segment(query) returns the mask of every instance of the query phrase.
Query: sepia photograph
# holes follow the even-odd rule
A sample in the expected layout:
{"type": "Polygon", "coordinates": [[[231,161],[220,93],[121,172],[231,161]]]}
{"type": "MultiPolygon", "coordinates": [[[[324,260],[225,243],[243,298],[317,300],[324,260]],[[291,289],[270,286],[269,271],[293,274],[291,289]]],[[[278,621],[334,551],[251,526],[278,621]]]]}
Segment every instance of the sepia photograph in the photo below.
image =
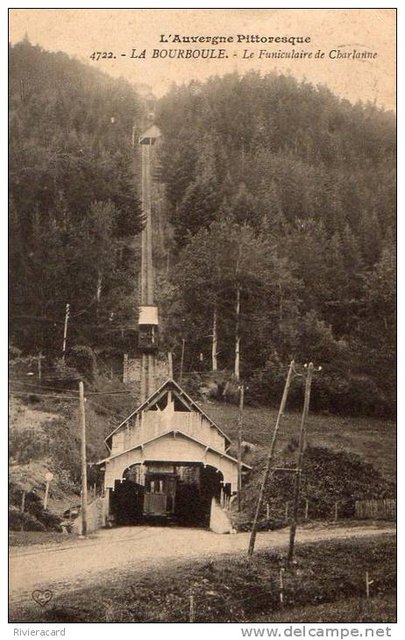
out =
{"type": "Polygon", "coordinates": [[[308,624],[344,625],[335,637],[391,637],[391,624],[397,622],[396,277],[396,144],[396,8],[126,8],[12,8],[8,10],[9,230],[9,453],[8,488],[9,619],[17,636],[31,633],[25,622],[64,637],[67,623],[238,623],[244,637],[256,636],[256,622],[278,637],[305,636],[308,624]]]}

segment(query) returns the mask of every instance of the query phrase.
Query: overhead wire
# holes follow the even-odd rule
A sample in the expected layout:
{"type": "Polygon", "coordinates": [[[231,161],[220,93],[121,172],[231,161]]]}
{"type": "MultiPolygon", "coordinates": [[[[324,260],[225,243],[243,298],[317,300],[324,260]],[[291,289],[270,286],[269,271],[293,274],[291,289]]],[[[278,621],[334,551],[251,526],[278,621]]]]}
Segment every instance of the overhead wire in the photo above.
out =
{"type": "Polygon", "coordinates": [[[86,397],[95,396],[103,396],[108,395],[112,396],[117,395],[130,395],[133,393],[132,392],[128,390],[124,390],[122,391],[100,392],[94,391],[96,392],[89,392],[85,393],[86,397]]]}
{"type": "MultiPolygon", "coordinates": [[[[46,389],[54,391],[59,391],[63,393],[69,392],[70,393],[79,393],[79,391],[74,389],[69,389],[53,387],[41,384],[42,383],[31,383],[19,380],[15,380],[11,379],[10,382],[12,384],[18,384],[26,387],[26,386],[38,389],[46,389]]],[[[86,393],[86,397],[98,395],[100,396],[105,395],[131,395],[131,391],[127,390],[120,390],[116,391],[90,391],[86,393]]]]}
{"type": "Polygon", "coordinates": [[[72,396],[53,395],[45,393],[41,393],[34,391],[12,391],[11,389],[10,394],[14,396],[40,396],[48,398],[56,399],[61,400],[71,400],[78,401],[78,397],[72,396]]]}
{"type": "Polygon", "coordinates": [[[41,384],[41,383],[36,384],[23,381],[10,379],[9,383],[13,384],[17,384],[22,385],[25,387],[30,387],[50,390],[55,391],[59,391],[65,393],[67,392],[72,393],[79,393],[79,391],[74,389],[70,389],[53,387],[41,384]]]}

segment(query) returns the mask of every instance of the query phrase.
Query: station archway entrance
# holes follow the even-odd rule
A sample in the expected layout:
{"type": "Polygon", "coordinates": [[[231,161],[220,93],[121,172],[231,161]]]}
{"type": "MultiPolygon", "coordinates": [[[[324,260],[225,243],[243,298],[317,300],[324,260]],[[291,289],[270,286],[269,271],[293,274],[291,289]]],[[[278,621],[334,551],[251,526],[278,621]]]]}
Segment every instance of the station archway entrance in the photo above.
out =
{"type": "Polygon", "coordinates": [[[230,485],[224,484],[222,473],[214,467],[200,463],[186,463],[167,465],[163,469],[156,464],[135,465],[125,470],[122,482],[116,482],[110,498],[110,510],[116,525],[133,525],[151,523],[193,527],[209,527],[211,504],[213,497],[220,501],[225,496],[230,496],[230,485]]]}

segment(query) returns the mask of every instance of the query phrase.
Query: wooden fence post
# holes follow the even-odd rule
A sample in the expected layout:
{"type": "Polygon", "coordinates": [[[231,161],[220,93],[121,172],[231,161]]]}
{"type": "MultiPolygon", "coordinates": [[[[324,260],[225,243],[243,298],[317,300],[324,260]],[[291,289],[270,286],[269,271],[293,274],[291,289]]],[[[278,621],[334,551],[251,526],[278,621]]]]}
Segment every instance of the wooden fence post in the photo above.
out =
{"type": "Polygon", "coordinates": [[[286,569],[282,567],[281,569],[280,567],[279,578],[279,596],[280,606],[283,607],[284,605],[284,582],[283,577],[285,570],[286,569]]]}
{"type": "Polygon", "coordinates": [[[25,505],[26,491],[24,490],[22,491],[21,510],[21,515],[22,513],[21,522],[21,531],[24,531],[24,519],[23,515],[25,511],[25,505]]]}
{"type": "Polygon", "coordinates": [[[372,583],[373,585],[374,580],[370,580],[369,577],[369,573],[367,570],[365,573],[366,595],[367,600],[370,596],[370,590],[369,588],[372,583]]]}
{"type": "Polygon", "coordinates": [[[189,597],[189,622],[192,623],[195,621],[195,608],[194,597],[195,596],[191,595],[189,597]]]}

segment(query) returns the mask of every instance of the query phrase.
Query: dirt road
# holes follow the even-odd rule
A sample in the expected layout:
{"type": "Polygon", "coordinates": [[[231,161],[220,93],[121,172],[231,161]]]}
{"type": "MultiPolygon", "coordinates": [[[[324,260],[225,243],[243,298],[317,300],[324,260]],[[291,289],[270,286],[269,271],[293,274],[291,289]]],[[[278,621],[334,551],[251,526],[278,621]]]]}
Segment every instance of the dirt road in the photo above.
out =
{"type": "MultiPolygon", "coordinates": [[[[209,559],[221,555],[246,553],[249,536],[248,532],[231,535],[218,535],[208,531],[196,529],[161,527],[127,527],[100,531],[91,538],[82,540],[75,538],[62,545],[48,545],[39,547],[11,548],[10,563],[10,607],[31,602],[31,595],[34,589],[50,589],[56,595],[107,581],[117,585],[122,577],[130,573],[140,573],[164,564],[204,558],[209,559]]],[[[359,537],[395,532],[393,527],[362,526],[345,528],[337,527],[302,529],[297,532],[297,542],[309,542],[327,539],[340,539],[354,536],[359,537]]],[[[284,548],[288,541],[288,529],[278,531],[261,533],[257,537],[256,548],[284,548]]]]}

